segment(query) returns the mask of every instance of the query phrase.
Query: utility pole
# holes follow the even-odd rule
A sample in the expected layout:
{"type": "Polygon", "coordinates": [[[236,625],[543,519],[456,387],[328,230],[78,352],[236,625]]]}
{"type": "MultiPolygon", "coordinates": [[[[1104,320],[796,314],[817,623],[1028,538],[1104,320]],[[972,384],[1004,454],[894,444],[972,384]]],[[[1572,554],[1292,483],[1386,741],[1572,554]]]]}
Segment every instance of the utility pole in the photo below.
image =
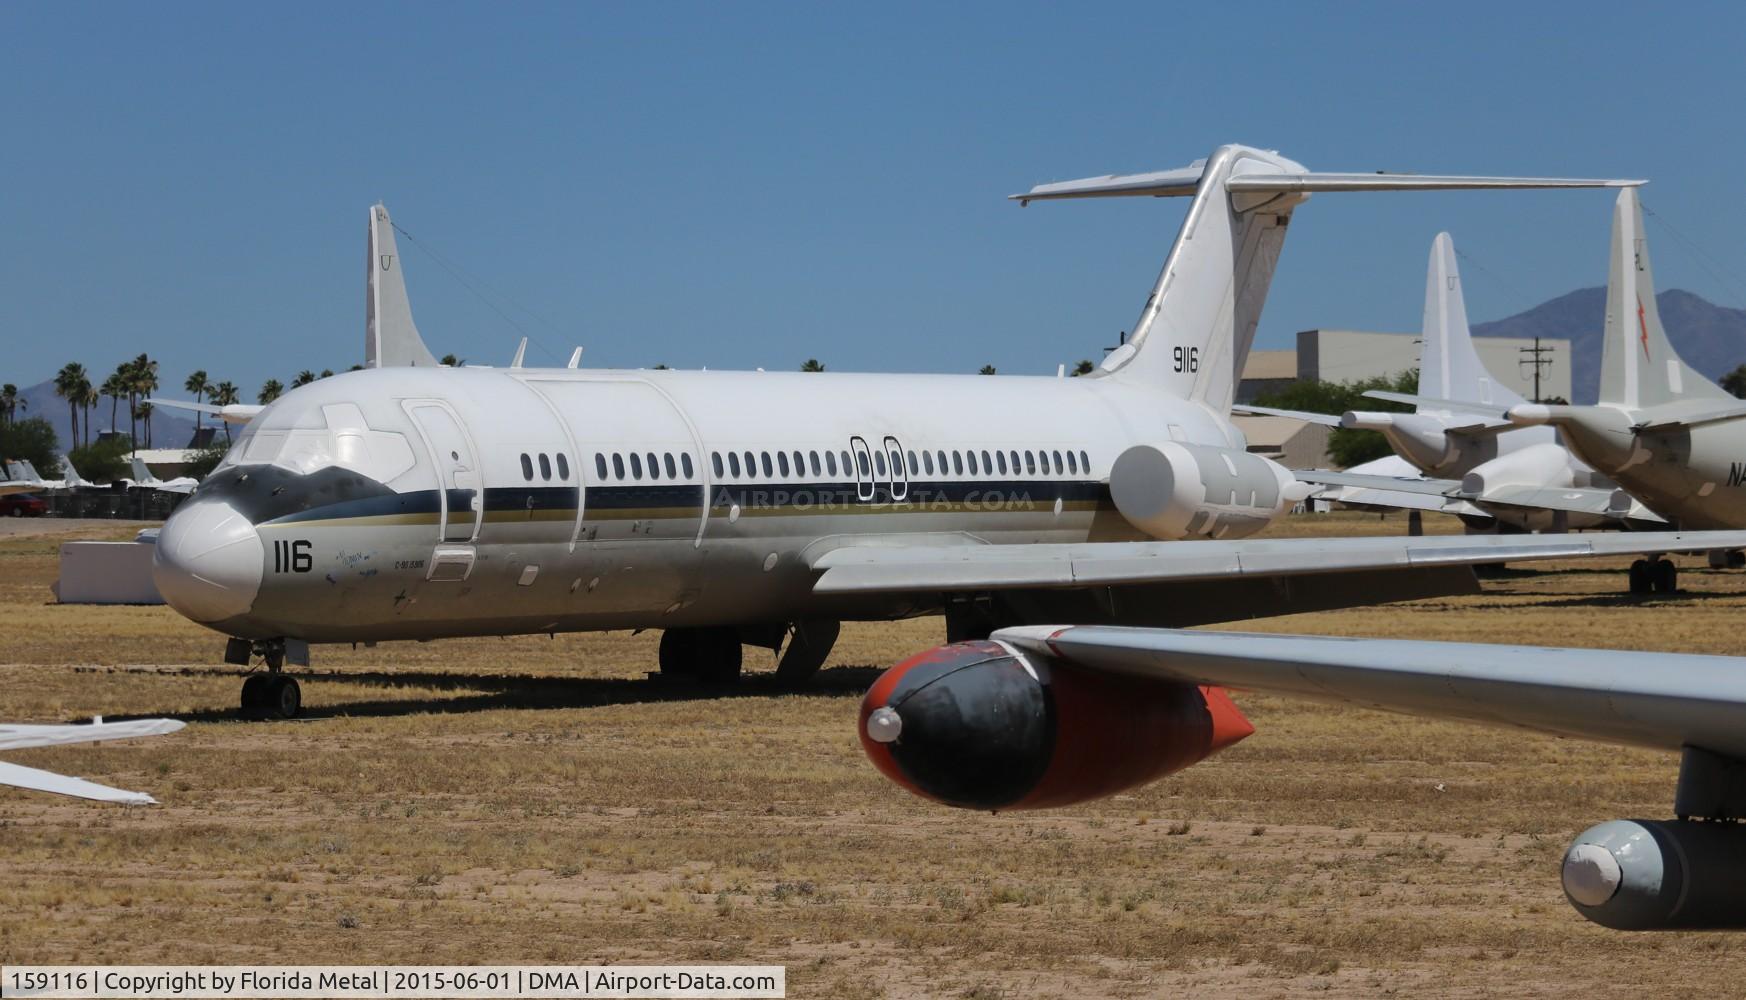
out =
{"type": "Polygon", "coordinates": [[[1548,356],[1555,352],[1551,346],[1541,346],[1540,337],[1535,336],[1533,347],[1519,348],[1518,353],[1524,357],[1519,358],[1519,367],[1525,370],[1528,366],[1532,366],[1533,390],[1533,402],[1538,403],[1542,402],[1541,383],[1543,370],[1552,364],[1552,358],[1548,356]]]}

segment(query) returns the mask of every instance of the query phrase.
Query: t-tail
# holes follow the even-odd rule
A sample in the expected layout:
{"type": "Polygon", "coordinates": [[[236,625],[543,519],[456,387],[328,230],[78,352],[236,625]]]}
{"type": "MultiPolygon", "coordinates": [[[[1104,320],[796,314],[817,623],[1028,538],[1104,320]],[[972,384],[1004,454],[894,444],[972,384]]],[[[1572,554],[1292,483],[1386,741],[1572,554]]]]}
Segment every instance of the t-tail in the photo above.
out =
{"type": "Polygon", "coordinates": [[[1194,196],[1188,214],[1129,340],[1105,359],[1099,373],[1152,385],[1173,396],[1200,401],[1221,413],[1229,411],[1239,374],[1251,346],[1292,213],[1311,193],[1345,191],[1605,187],[1638,182],[1608,180],[1441,176],[1375,173],[1315,173],[1277,153],[1229,144],[1185,168],[1148,174],[1099,177],[1040,186],[1013,198],[1021,202],[1087,197],[1194,196]]]}
{"type": "Polygon", "coordinates": [[[1673,349],[1659,317],[1648,247],[1643,229],[1643,216],[1636,188],[1620,191],[1614,211],[1599,402],[1635,411],[1680,400],[1737,402],[1735,398],[1686,364],[1673,349]]]}
{"type": "Polygon", "coordinates": [[[365,363],[366,367],[437,366],[438,362],[425,345],[414,323],[391,220],[385,206],[379,203],[371,208],[368,238],[365,363]]]}

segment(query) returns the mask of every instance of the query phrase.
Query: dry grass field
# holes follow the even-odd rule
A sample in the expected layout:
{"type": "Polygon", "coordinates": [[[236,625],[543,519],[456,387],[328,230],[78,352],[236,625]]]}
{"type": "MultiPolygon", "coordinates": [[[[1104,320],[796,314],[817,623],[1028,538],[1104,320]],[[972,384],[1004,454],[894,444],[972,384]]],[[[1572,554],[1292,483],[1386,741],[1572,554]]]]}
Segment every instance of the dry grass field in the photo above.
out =
{"type": "MultiPolygon", "coordinates": [[[[563,636],[322,650],[303,681],[308,718],[284,724],[236,721],[237,671],[219,665],[220,639],[163,608],[62,607],[48,602],[60,534],[0,536],[0,720],[61,721],[97,714],[177,714],[193,724],[167,739],[14,753],[9,759],[154,793],[161,808],[127,809],[0,791],[0,961],[15,963],[771,963],[787,965],[791,997],[1375,996],[1450,997],[1739,995],[1746,990],[1746,938],[1719,934],[1616,934],[1585,923],[1564,903],[1556,869],[1568,837],[1602,818],[1670,814],[1673,756],[1239,694],[1259,733],[1221,756],[1134,794],[1057,813],[990,816],[935,808],[884,782],[862,758],[853,728],[857,699],[883,666],[939,641],[938,621],[850,627],[812,692],[787,694],[755,675],[734,698],[696,699],[649,682],[655,635],[563,636]]],[[[1510,572],[1473,597],[1267,620],[1246,629],[1740,653],[1746,574],[1711,572],[1686,559],[1677,597],[1626,599],[1621,561],[1510,572]]],[[[1401,532],[1401,522],[1344,514],[1288,526],[1297,532],[1401,532]]]]}

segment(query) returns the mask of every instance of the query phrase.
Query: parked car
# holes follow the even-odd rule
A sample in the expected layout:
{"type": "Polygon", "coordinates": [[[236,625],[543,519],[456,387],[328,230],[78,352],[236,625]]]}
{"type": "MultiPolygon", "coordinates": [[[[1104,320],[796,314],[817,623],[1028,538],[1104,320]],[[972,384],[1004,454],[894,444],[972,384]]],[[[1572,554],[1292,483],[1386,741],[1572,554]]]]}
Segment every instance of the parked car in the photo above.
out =
{"type": "Polygon", "coordinates": [[[13,494],[0,497],[0,516],[45,516],[48,511],[48,504],[41,498],[31,494],[13,494]]]}

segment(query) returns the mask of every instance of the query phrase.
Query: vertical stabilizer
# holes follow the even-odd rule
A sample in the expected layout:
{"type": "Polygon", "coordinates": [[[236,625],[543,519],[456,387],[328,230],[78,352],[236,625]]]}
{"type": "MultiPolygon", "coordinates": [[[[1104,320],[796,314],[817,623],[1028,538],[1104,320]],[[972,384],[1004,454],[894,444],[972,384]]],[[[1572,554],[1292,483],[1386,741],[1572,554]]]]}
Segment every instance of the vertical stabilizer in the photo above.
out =
{"type": "Polygon", "coordinates": [[[1680,400],[1720,399],[1735,402],[1734,397],[1684,363],[1671,346],[1659,316],[1640,203],[1635,188],[1627,188],[1619,193],[1614,213],[1599,402],[1636,410],[1680,400]]]}
{"type": "Polygon", "coordinates": [[[135,454],[131,459],[131,468],[134,484],[140,486],[154,486],[159,484],[160,480],[151,472],[146,464],[135,454]]]}
{"type": "MultiPolygon", "coordinates": [[[[1422,331],[1419,396],[1508,407],[1524,401],[1520,395],[1497,381],[1483,364],[1472,341],[1452,238],[1445,231],[1434,238],[1428,267],[1422,331]]],[[[1419,411],[1434,408],[1419,404],[1419,411]]]]}
{"type": "Polygon", "coordinates": [[[437,362],[422,340],[414,323],[390,217],[384,205],[379,203],[371,208],[368,240],[367,275],[365,367],[437,366],[437,362]]]}
{"type": "Polygon", "coordinates": [[[73,488],[93,485],[85,479],[77,471],[68,455],[63,454],[61,458],[65,488],[73,488]]]}

